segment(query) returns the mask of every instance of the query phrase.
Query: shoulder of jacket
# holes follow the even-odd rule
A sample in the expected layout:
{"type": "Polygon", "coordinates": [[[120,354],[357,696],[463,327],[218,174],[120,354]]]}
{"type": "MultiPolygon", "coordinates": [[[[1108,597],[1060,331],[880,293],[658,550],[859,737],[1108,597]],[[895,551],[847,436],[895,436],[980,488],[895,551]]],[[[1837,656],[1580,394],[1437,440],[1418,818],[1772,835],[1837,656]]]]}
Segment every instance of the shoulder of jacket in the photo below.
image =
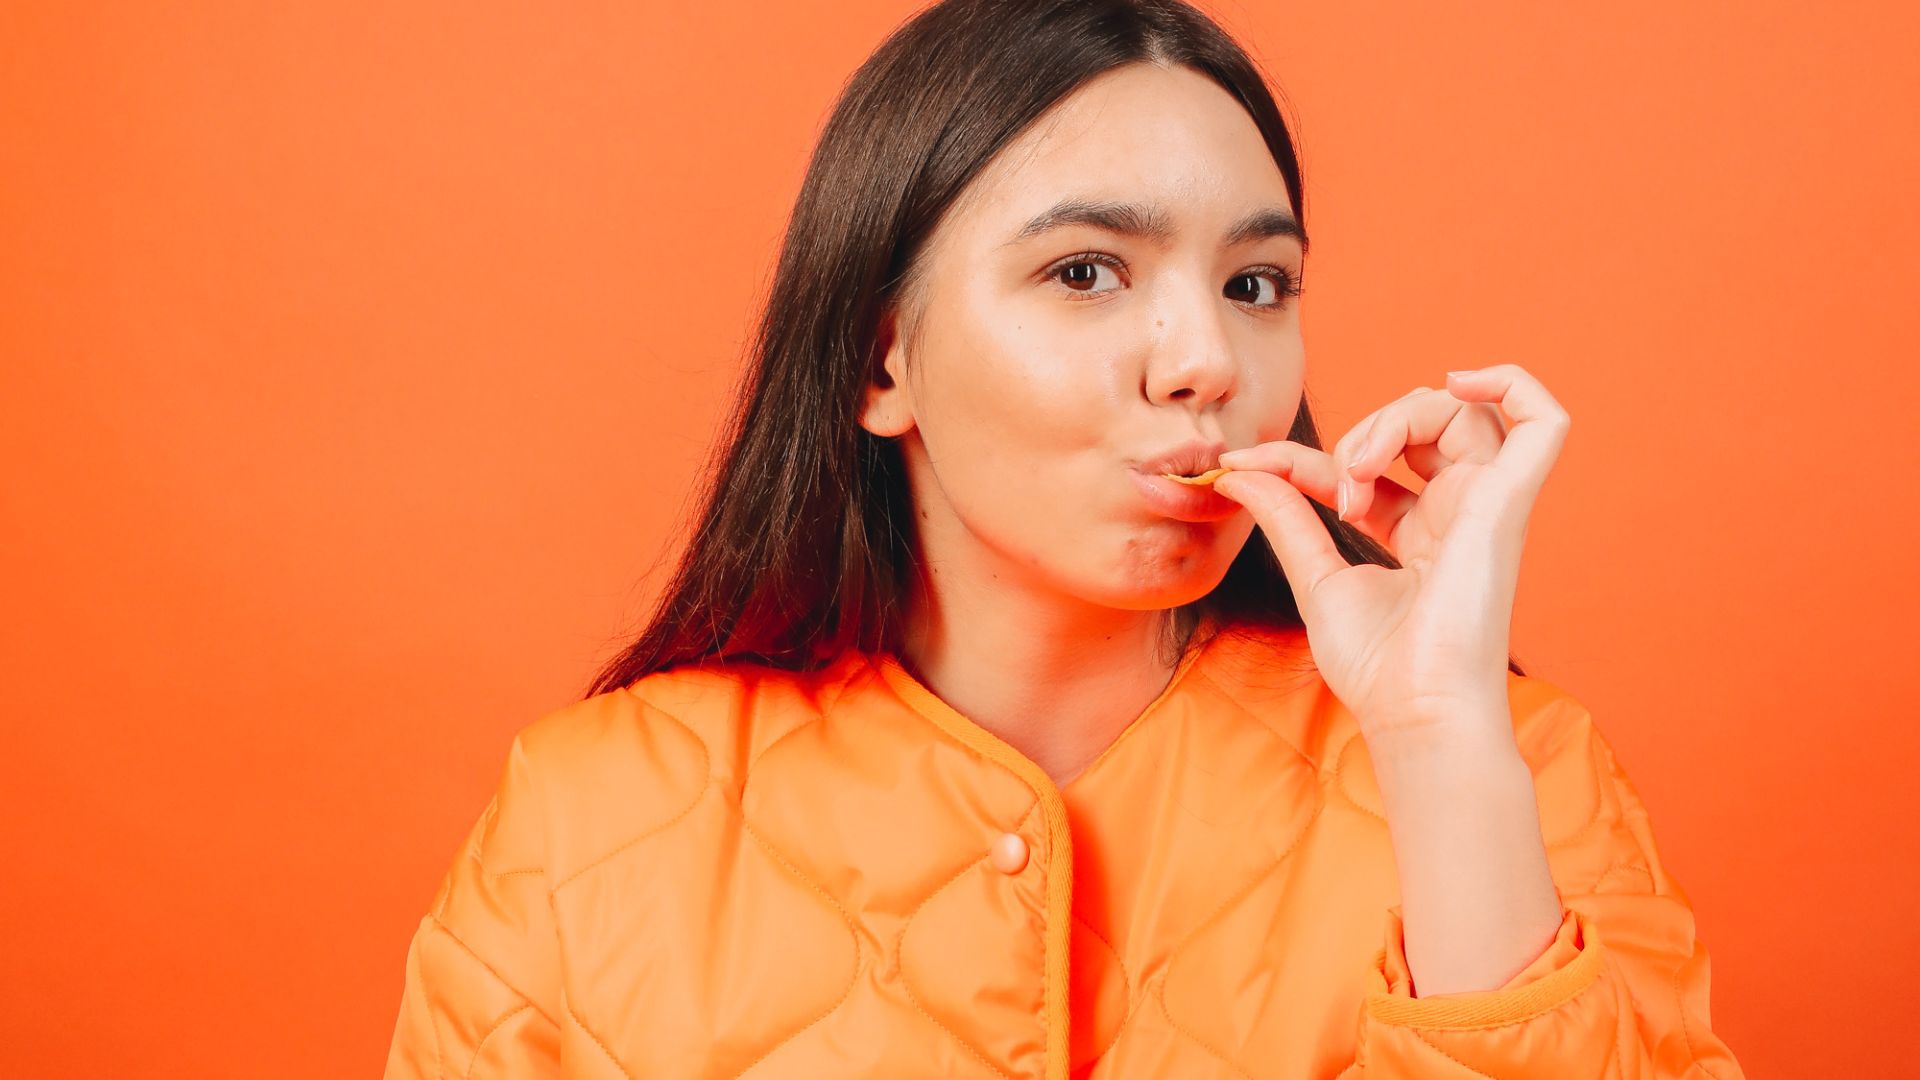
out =
{"type": "Polygon", "coordinates": [[[852,659],[808,675],[742,662],[684,665],[650,674],[630,684],[555,708],[522,727],[515,736],[513,756],[525,779],[519,787],[536,803],[547,850],[546,866],[555,888],[611,852],[664,830],[686,817],[714,782],[781,732],[819,715],[820,704],[865,667],[852,659]]]}
{"type": "MultiPolygon", "coordinates": [[[[1588,706],[1566,688],[1540,675],[1524,676],[1507,674],[1516,742],[1533,776],[1544,836],[1550,850],[1578,847],[1612,851],[1615,862],[1632,864],[1644,876],[1654,859],[1650,838],[1645,835],[1645,808],[1609,742],[1588,706]]],[[[1623,869],[1622,865],[1608,865],[1592,870],[1600,876],[1623,869]]]]}
{"type": "Polygon", "coordinates": [[[1507,676],[1509,706],[1516,739],[1522,754],[1531,764],[1542,765],[1571,754],[1587,755],[1604,743],[1590,711],[1582,701],[1564,687],[1540,675],[1521,675],[1508,671],[1507,676]]]}
{"type": "Polygon", "coordinates": [[[1278,627],[1249,623],[1236,623],[1221,629],[1207,645],[1204,669],[1208,679],[1243,706],[1276,703],[1301,704],[1301,690],[1317,693],[1325,688],[1315,664],[1305,630],[1301,627],[1278,627]]]}

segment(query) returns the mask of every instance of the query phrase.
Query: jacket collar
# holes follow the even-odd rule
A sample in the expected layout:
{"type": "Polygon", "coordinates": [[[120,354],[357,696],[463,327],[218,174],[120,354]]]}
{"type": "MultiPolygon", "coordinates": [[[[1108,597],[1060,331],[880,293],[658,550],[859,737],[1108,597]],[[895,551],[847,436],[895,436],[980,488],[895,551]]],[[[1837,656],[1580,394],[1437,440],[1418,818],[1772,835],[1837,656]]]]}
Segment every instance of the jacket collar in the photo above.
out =
{"type": "Polygon", "coordinates": [[[1221,625],[1210,615],[1203,619],[1164,689],[1098,755],[1063,785],[1056,786],[1039,766],[991,731],[952,707],[912,674],[891,650],[864,656],[873,674],[901,703],[961,743],[993,761],[1006,766],[1038,790],[1067,790],[1108,756],[1136,730],[1148,724],[1174,700],[1189,695],[1189,682],[1220,665],[1211,661],[1217,654],[1236,651],[1238,643],[1232,635],[1215,633],[1221,625]]]}

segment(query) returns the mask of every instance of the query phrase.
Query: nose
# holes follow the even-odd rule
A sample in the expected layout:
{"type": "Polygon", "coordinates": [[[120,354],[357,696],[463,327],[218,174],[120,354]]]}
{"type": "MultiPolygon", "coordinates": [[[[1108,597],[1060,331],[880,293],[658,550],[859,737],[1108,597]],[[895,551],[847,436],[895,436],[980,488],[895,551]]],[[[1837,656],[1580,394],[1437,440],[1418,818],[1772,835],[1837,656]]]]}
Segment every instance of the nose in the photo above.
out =
{"type": "Polygon", "coordinates": [[[1184,402],[1197,409],[1227,398],[1233,391],[1237,368],[1233,344],[1228,333],[1226,300],[1214,290],[1189,285],[1167,290],[1163,303],[1154,306],[1154,343],[1144,376],[1143,393],[1155,404],[1184,402]]]}

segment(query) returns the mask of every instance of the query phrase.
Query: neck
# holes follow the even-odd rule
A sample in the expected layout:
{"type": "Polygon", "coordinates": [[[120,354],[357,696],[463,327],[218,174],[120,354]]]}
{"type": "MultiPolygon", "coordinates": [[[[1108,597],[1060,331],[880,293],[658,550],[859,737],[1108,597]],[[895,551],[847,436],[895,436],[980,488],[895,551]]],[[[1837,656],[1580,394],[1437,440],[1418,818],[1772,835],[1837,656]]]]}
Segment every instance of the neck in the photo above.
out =
{"type": "Polygon", "coordinates": [[[1058,786],[1070,782],[1161,694],[1177,669],[1177,657],[1168,646],[1173,610],[1126,610],[1087,605],[1044,605],[1016,589],[964,590],[949,588],[934,574],[924,578],[909,607],[899,660],[929,691],[1039,765],[1058,786]]]}

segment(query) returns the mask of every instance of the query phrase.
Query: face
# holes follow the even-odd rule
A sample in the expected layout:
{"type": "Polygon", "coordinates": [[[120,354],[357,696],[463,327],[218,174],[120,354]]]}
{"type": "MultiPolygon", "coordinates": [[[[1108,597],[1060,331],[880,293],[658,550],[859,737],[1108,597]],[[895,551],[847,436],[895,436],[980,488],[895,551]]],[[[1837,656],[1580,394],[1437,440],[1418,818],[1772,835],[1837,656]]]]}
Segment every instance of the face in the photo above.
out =
{"type": "Polygon", "coordinates": [[[942,220],[923,253],[922,276],[887,344],[884,379],[871,386],[861,423],[876,435],[899,436],[915,504],[923,559],[1110,608],[1163,609],[1190,602],[1216,586],[1255,527],[1250,513],[1221,495],[1160,480],[1165,490],[1204,496],[1176,506],[1142,489],[1144,462],[1195,439],[1224,450],[1287,437],[1303,390],[1304,356],[1297,299],[1289,293],[1302,274],[1303,249],[1293,236],[1275,235],[1276,214],[1291,222],[1287,186],[1250,116],[1221,86],[1192,70],[1137,64],[1107,72],[1063,101],[995,159],[942,220]],[[1112,206],[1133,204],[1165,230],[1156,236],[1087,219],[1028,231],[1028,224],[1068,199],[1112,206]],[[1250,219],[1266,226],[1230,235],[1250,219]]]}

